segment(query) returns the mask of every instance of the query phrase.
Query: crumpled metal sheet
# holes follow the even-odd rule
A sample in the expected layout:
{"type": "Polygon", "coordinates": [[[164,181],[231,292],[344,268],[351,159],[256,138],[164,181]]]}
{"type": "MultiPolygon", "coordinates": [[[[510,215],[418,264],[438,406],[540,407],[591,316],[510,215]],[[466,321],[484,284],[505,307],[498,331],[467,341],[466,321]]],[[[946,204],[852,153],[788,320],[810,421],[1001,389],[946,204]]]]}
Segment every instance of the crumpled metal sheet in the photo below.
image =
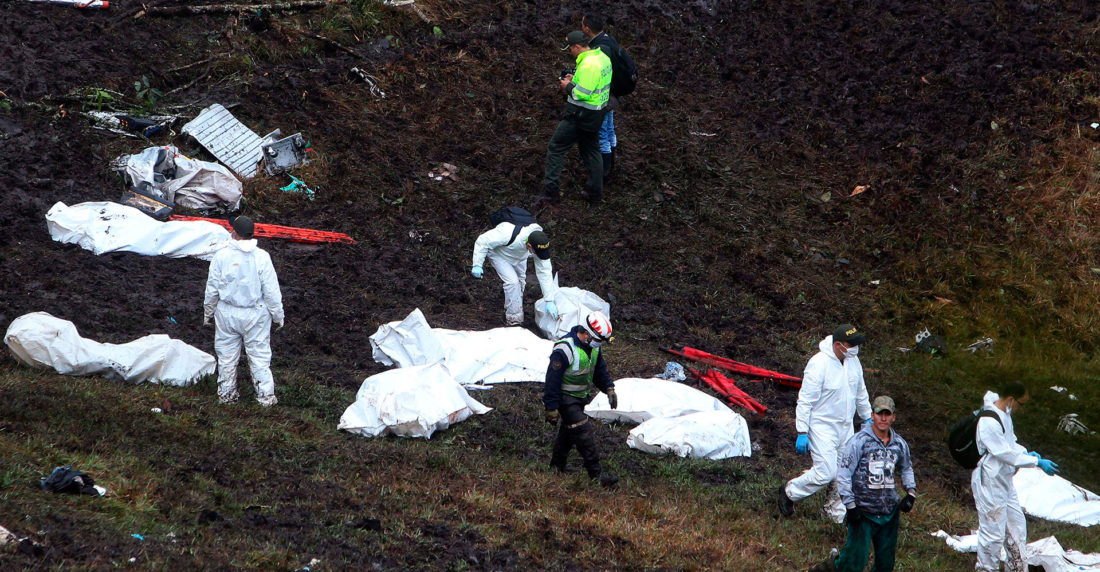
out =
{"type": "Polygon", "coordinates": [[[191,135],[206,149],[240,176],[246,178],[251,178],[257,173],[258,163],[263,155],[261,137],[240,122],[221,104],[214,104],[204,109],[191,121],[182,127],[182,132],[191,135]]]}

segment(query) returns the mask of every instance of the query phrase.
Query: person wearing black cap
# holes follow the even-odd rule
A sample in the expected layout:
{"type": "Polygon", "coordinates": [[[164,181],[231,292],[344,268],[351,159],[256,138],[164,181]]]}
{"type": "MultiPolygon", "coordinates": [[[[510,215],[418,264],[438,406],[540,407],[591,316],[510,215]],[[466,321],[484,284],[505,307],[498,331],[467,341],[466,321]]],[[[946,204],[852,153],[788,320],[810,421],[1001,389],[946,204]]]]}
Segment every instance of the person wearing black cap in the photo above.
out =
{"type": "Polygon", "coordinates": [[[494,228],[480,235],[474,243],[471,274],[476,278],[483,277],[483,266],[487,257],[503,282],[506,325],[521,325],[524,319],[523,295],[527,272],[527,260],[533,256],[536,275],[541,288],[543,298],[547,300],[546,310],[553,318],[557,318],[557,309],[553,299],[558,289],[553,277],[553,270],[550,258],[550,241],[547,235],[536,222],[517,229],[517,225],[511,222],[502,222],[494,228]]]}
{"type": "Polygon", "coordinates": [[[603,166],[599,143],[599,134],[609,102],[612,71],[610,59],[599,49],[589,48],[589,37],[579,29],[568,33],[563,51],[567,51],[576,61],[575,72],[563,74],[559,80],[561,88],[568,93],[563,116],[548,145],[542,192],[539,203],[556,203],[560,200],[559,181],[565,154],[575,143],[578,147],[588,174],[586,186],[581,196],[591,204],[597,204],[602,200],[603,166]]]}
{"type": "Polygon", "coordinates": [[[215,329],[214,345],[218,360],[218,397],[222,404],[236,403],[238,397],[237,382],[237,367],[242,347],[247,355],[258,402],[265,407],[277,404],[274,381],[270,368],[271,355],[270,342],[271,324],[281,329],[284,324],[284,312],[279,284],[269,253],[258,247],[254,236],[254,224],[246,215],[231,219],[231,240],[211,258],[204,303],[204,325],[211,325],[212,318],[215,329]]]}
{"type": "Polygon", "coordinates": [[[842,324],[831,334],[818,343],[819,352],[810,359],[805,369],[796,409],[796,450],[803,454],[810,452],[814,465],[798,477],[787,482],[777,493],[780,513],[785,517],[793,514],[794,503],[828,487],[824,512],[827,518],[838,523],[843,521],[846,511],[837,491],[835,482],[840,449],[853,433],[853,416],[858,412],[860,420],[869,421],[872,413],[861,364],[857,356],[859,347],[867,338],[852,324],[842,324]]]}

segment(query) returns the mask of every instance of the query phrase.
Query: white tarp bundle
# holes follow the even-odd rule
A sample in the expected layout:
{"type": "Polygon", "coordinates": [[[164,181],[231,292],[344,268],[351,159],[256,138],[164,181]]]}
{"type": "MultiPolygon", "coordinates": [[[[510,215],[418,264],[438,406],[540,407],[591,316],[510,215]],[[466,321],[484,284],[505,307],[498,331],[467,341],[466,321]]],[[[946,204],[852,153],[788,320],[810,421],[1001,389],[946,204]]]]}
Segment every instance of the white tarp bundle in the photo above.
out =
{"type": "Polygon", "coordinates": [[[617,421],[638,424],[653,418],[672,418],[699,412],[731,410],[727,406],[717,399],[703,392],[684,384],[660,379],[623,378],[614,382],[618,399],[618,409],[611,409],[607,397],[601,391],[585,409],[589,416],[611,422],[617,421]]]}
{"type": "MultiPolygon", "coordinates": [[[[1041,567],[1047,572],[1096,571],[1100,571],[1100,553],[1091,553],[1087,554],[1072,550],[1064,550],[1054,535],[1027,544],[1028,565],[1041,567]]],[[[930,535],[944,539],[949,546],[957,551],[967,553],[977,553],[977,533],[964,536],[953,536],[940,529],[930,535]]],[[[1000,558],[1004,559],[1004,550],[1000,558]]]]}
{"type": "Polygon", "coordinates": [[[111,252],[131,252],[148,256],[193,257],[208,260],[230,239],[229,231],[219,225],[205,221],[180,221],[160,222],[132,207],[110,202],[88,202],[70,206],[58,201],[46,214],[48,229],[53,240],[63,243],[74,243],[98,255],[111,252]]]}
{"type": "Polygon", "coordinates": [[[430,438],[435,431],[445,429],[475,414],[484,414],[491,410],[471,397],[441,362],[428,365],[414,366],[390,370],[365,379],[357,394],[356,401],[346,409],[339,421],[338,429],[369,437],[392,434],[397,436],[430,438]]]}
{"type": "Polygon", "coordinates": [[[120,156],[115,163],[133,188],[137,188],[143,183],[148,183],[157,195],[164,197],[179,206],[200,210],[221,206],[234,210],[238,205],[242,195],[242,184],[226,166],[215,163],[191,159],[179,153],[175,146],[149,147],[137,154],[120,156]]]}
{"type": "Polygon", "coordinates": [[[191,385],[202,376],[215,373],[215,357],[164,334],[149,335],[122,345],[100,343],[80,337],[73,323],[53,316],[45,312],[36,312],[19,317],[10,324],[5,335],[5,342],[16,360],[28,365],[51,368],[63,375],[98,375],[134,383],[147,382],[178,386],[191,385]]]}
{"type": "Polygon", "coordinates": [[[591,312],[596,311],[602,312],[610,318],[610,305],[594,293],[574,287],[565,287],[557,290],[553,296],[553,300],[558,310],[558,318],[550,317],[545,308],[547,299],[539,299],[535,304],[535,317],[536,323],[547,339],[558,340],[565,336],[574,326],[581,325],[586,316],[591,312]]]}
{"type": "Polygon", "coordinates": [[[715,460],[741,456],[750,457],[752,451],[747,424],[742,416],[727,408],[723,411],[710,411],[694,413],[672,418],[652,418],[631,430],[627,440],[628,446],[645,452],[654,454],[673,453],[681,457],[704,458],[715,460]]]}
{"type": "Polygon", "coordinates": [[[500,328],[484,331],[465,331],[431,328],[420,310],[415,308],[404,320],[383,325],[370,338],[374,359],[381,363],[405,368],[441,362],[458,382],[464,385],[535,381],[544,381],[553,343],[540,338],[526,329],[517,327],[500,328]]]}
{"type": "Polygon", "coordinates": [[[1100,524],[1100,496],[1077,485],[1057,475],[1049,476],[1035,466],[1018,470],[1012,480],[1017,491],[1022,508],[1026,514],[1045,519],[1089,526],[1100,524]]]}

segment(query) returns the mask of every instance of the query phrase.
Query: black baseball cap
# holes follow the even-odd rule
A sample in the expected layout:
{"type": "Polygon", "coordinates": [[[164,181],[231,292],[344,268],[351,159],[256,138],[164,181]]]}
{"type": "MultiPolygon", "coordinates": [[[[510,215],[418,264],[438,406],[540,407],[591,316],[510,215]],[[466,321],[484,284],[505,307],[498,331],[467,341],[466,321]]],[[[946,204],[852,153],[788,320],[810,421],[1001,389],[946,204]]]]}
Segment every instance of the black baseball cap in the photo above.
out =
{"type": "Polygon", "coordinates": [[[249,217],[242,215],[230,220],[230,224],[237,235],[244,239],[249,239],[253,238],[254,232],[254,223],[249,217]]]}
{"type": "Polygon", "coordinates": [[[566,43],[562,46],[561,50],[564,51],[568,50],[570,46],[577,44],[588,46],[590,39],[583,31],[575,30],[566,35],[566,43]]]}
{"type": "Polygon", "coordinates": [[[528,237],[527,243],[532,246],[535,254],[539,259],[546,260],[550,258],[550,243],[548,235],[544,232],[540,230],[534,230],[528,237]]]}
{"type": "Polygon", "coordinates": [[[861,331],[853,325],[845,323],[838,326],[833,333],[833,341],[845,342],[850,345],[855,346],[861,345],[866,342],[866,338],[861,331]]]}

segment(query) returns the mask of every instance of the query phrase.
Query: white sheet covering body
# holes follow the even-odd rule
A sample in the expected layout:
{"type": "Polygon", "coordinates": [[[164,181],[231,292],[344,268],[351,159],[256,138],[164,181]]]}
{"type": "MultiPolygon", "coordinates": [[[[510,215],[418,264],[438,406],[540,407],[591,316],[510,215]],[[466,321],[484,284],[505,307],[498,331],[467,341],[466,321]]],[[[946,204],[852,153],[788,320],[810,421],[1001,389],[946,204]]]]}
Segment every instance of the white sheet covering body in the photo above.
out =
{"type": "Polygon", "coordinates": [[[441,362],[428,365],[407,367],[386,371],[365,379],[357,394],[356,401],[344,411],[337,428],[368,437],[392,434],[397,436],[430,438],[435,431],[445,429],[475,414],[484,414],[491,410],[471,397],[441,362]]]}
{"type": "Polygon", "coordinates": [[[1100,496],[1076,485],[1062,477],[1057,475],[1049,476],[1036,467],[1019,469],[1012,479],[1023,510],[1028,515],[1045,519],[1076,524],[1088,527],[1100,523],[1100,496]]]}
{"type": "MultiPolygon", "coordinates": [[[[1100,571],[1100,553],[1083,553],[1073,550],[1064,550],[1054,535],[1027,544],[1028,555],[1027,560],[1028,565],[1041,567],[1047,572],[1100,571]]],[[[944,539],[947,545],[959,552],[968,553],[977,552],[978,541],[976,532],[965,536],[951,535],[942,530],[931,533],[932,536],[944,539]]]]}
{"type": "Polygon", "coordinates": [[[214,223],[203,221],[178,221],[160,222],[132,207],[110,202],[88,202],[70,206],[58,201],[46,214],[48,229],[53,240],[63,243],[73,243],[98,255],[111,252],[131,252],[148,256],[193,257],[208,260],[231,238],[228,230],[214,223]]]}
{"type": "Polygon", "coordinates": [[[618,409],[611,409],[606,394],[599,393],[584,410],[589,416],[606,421],[641,423],[653,418],[671,418],[693,413],[712,411],[730,411],[729,407],[710,395],[684,384],[655,378],[644,379],[636,378],[625,378],[614,381],[618,402],[618,409]]]}
{"type": "Polygon", "coordinates": [[[651,418],[631,430],[627,440],[628,446],[651,454],[673,453],[681,457],[704,458],[715,460],[742,456],[751,457],[751,445],[747,423],[742,416],[727,408],[726,410],[698,412],[671,418],[651,418]]]}
{"type": "Polygon", "coordinates": [[[149,335],[122,345],[101,343],[80,337],[73,323],[53,316],[45,312],[36,312],[19,317],[10,324],[5,335],[5,343],[18,361],[31,366],[52,368],[60,374],[81,376],[86,375],[100,375],[133,383],[147,382],[178,386],[190,385],[203,375],[213,374],[215,367],[214,357],[191,346],[162,334],[149,335]]]}
{"type": "Polygon", "coordinates": [[[547,298],[538,299],[535,304],[535,320],[539,328],[548,339],[555,341],[565,336],[574,326],[581,325],[588,314],[594,311],[599,311],[611,318],[610,305],[594,293],[575,287],[557,288],[551,299],[555,302],[558,312],[558,318],[552,318],[546,311],[547,298]]]}
{"type": "Polygon", "coordinates": [[[431,328],[420,310],[415,308],[404,320],[383,325],[370,338],[375,360],[386,365],[396,365],[402,368],[424,365],[438,362],[443,363],[458,382],[464,385],[515,382],[544,381],[553,342],[540,338],[526,329],[517,327],[497,328],[485,331],[472,331],[431,328]]]}

